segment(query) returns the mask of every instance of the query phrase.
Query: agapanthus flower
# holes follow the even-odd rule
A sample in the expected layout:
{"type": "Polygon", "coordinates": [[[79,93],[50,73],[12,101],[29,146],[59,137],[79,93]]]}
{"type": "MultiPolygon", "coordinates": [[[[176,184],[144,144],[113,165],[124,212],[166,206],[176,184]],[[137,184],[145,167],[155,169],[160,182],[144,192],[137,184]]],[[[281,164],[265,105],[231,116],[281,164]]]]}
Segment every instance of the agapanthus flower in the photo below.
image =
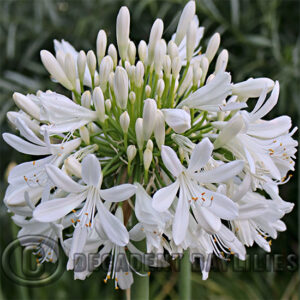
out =
{"type": "MultiPolygon", "coordinates": [[[[66,89],[62,94],[48,90],[26,95],[16,93],[12,96],[20,111],[7,113],[9,121],[22,137],[9,133],[3,133],[3,139],[16,150],[36,157],[33,161],[20,164],[10,171],[4,203],[13,215],[12,220],[21,228],[18,238],[31,232],[59,242],[68,258],[67,270],[73,270],[75,279],[85,279],[108,258],[110,262],[106,280],[114,278],[116,288],[129,289],[133,281],[132,271],[144,277],[149,273],[134,269],[129,260],[129,253],[138,254],[144,263],[153,267],[168,266],[162,255],[169,253],[174,259],[187,252],[192,263],[199,256],[203,279],[208,277],[212,256],[226,260],[233,254],[243,261],[246,257],[246,248],[257,244],[267,251],[271,250],[271,240],[287,228],[280,218],[293,209],[293,204],[285,201],[279,196],[279,186],[287,182],[293,169],[297,143],[292,137],[297,128],[292,129],[291,118],[282,115],[268,122],[265,117],[277,103],[279,96],[279,82],[264,77],[246,79],[241,82],[233,82],[234,74],[227,70],[229,54],[226,49],[219,50],[221,43],[220,33],[214,33],[207,43],[203,42],[204,30],[197,16],[194,1],[189,1],[184,8],[175,32],[169,41],[163,36],[164,22],[157,18],[151,28],[148,42],[142,40],[136,45],[130,38],[130,14],[127,7],[122,7],[117,15],[116,34],[117,45],[109,44],[104,30],[100,30],[96,39],[96,50],[78,51],[67,41],[54,41],[55,55],[45,50],[41,50],[41,59],[52,80],[66,89]],[[101,258],[93,269],[79,270],[77,254],[100,254],[101,258]],[[247,101],[256,101],[252,111],[248,110],[247,101]],[[154,260],[147,258],[152,253],[154,260]]],[[[37,252],[39,262],[58,260],[49,247],[37,252]]]]}

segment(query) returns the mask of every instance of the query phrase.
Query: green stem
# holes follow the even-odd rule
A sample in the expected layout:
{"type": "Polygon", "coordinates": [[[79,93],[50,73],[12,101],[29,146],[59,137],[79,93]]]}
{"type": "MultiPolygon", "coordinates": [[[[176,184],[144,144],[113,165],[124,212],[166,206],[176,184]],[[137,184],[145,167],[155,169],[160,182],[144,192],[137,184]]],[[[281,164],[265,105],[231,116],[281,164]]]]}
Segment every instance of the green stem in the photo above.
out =
{"type": "Polygon", "coordinates": [[[189,258],[189,252],[185,251],[182,259],[181,260],[180,264],[179,283],[179,298],[184,300],[188,300],[191,299],[191,266],[189,258]]]}
{"type": "Polygon", "coordinates": [[[136,274],[134,274],[134,283],[131,288],[131,299],[134,300],[148,300],[149,298],[149,276],[142,277],[136,274]]]}

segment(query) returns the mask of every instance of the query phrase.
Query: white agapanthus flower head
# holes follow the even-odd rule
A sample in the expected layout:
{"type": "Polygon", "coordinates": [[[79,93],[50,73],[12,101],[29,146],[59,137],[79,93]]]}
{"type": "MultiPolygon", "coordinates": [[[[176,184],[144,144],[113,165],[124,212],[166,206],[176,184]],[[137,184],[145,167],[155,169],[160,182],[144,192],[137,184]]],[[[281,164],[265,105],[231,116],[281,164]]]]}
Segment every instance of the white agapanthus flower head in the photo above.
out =
{"type": "MultiPolygon", "coordinates": [[[[29,234],[39,234],[59,242],[69,258],[67,268],[74,271],[74,278],[84,280],[93,270],[77,271],[76,253],[101,255],[97,267],[110,257],[109,269],[105,280],[114,279],[116,288],[127,289],[133,282],[132,271],[144,277],[149,274],[134,269],[128,257],[131,253],[138,254],[144,263],[153,267],[168,265],[162,256],[166,251],[174,258],[184,251],[189,251],[191,262],[199,255],[203,277],[207,279],[212,255],[225,260],[232,254],[244,261],[247,248],[256,243],[266,251],[271,251],[271,239],[277,238],[277,233],[287,228],[280,219],[293,208],[293,204],[284,201],[279,195],[279,186],[287,181],[294,166],[297,143],[292,137],[295,131],[288,116],[281,116],[269,121],[263,119],[279,100],[279,83],[267,78],[252,78],[239,83],[233,83],[231,73],[226,70],[229,57],[227,49],[219,50],[221,42],[219,33],[215,33],[206,45],[201,42],[204,32],[195,13],[195,1],[189,1],[182,12],[176,31],[169,42],[163,36],[164,23],[158,18],[152,26],[148,41],[142,41],[136,45],[130,38],[130,14],[127,7],[122,7],[117,17],[116,36],[118,45],[108,44],[106,33],[100,29],[97,39],[95,51],[78,51],[66,41],[54,41],[55,55],[45,50],[41,50],[41,60],[55,82],[67,89],[64,95],[49,90],[26,95],[16,93],[12,96],[20,111],[7,113],[8,119],[21,137],[10,133],[3,133],[4,140],[17,151],[36,156],[35,160],[18,165],[10,172],[4,202],[13,215],[12,219],[21,229],[18,236],[29,234]],[[247,110],[247,102],[251,98],[257,103],[252,111],[247,110]],[[146,254],[154,254],[154,260],[148,261],[146,254]]],[[[38,261],[56,262],[57,256],[47,248],[47,255],[38,261]]]]}

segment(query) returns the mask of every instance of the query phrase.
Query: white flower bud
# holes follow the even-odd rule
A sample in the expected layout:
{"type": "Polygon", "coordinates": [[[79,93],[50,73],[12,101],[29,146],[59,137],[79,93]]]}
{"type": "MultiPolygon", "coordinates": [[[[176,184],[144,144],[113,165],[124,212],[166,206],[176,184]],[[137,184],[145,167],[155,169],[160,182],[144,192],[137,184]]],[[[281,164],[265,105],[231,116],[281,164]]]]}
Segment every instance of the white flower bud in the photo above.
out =
{"type": "MultiPolygon", "coordinates": [[[[131,63],[130,65],[129,61],[126,60],[124,64],[126,72],[128,72],[130,67],[131,67],[131,63]]],[[[121,66],[122,66],[121,62],[120,65],[121,66]]]]}
{"type": "Polygon", "coordinates": [[[150,97],[151,93],[151,89],[150,85],[146,85],[145,90],[145,95],[147,98],[150,97]]]}
{"type": "Polygon", "coordinates": [[[162,20],[160,19],[156,19],[151,29],[148,46],[148,53],[147,64],[150,65],[153,63],[155,47],[156,47],[157,41],[159,41],[161,39],[163,31],[164,25],[162,20]]]}
{"type": "Polygon", "coordinates": [[[185,36],[189,26],[195,14],[195,10],[196,10],[194,1],[189,1],[185,6],[180,17],[177,28],[176,32],[175,43],[179,46],[184,37],[185,36]]]}
{"type": "Polygon", "coordinates": [[[164,72],[167,78],[169,78],[171,73],[171,59],[169,55],[165,55],[164,58],[163,62],[163,66],[164,72]]]}
{"type": "Polygon", "coordinates": [[[62,68],[64,68],[65,63],[64,62],[65,58],[65,54],[62,50],[58,50],[56,53],[56,59],[62,68]]]}
{"type": "Polygon", "coordinates": [[[87,57],[87,63],[91,76],[94,77],[95,72],[96,68],[97,60],[96,62],[96,57],[93,51],[91,49],[89,52],[88,50],[87,57]]]}
{"type": "Polygon", "coordinates": [[[138,52],[140,61],[144,63],[146,61],[147,55],[148,50],[146,42],[143,40],[141,40],[138,47],[138,52]]]}
{"type": "Polygon", "coordinates": [[[179,51],[177,46],[174,41],[170,40],[168,44],[168,53],[172,61],[175,57],[179,56],[179,51]]]}
{"type": "Polygon", "coordinates": [[[224,72],[226,69],[228,61],[228,51],[225,49],[223,49],[219,55],[217,59],[215,70],[214,74],[215,73],[216,75],[219,71],[224,72]]]}
{"type": "Polygon", "coordinates": [[[104,30],[100,30],[98,33],[96,43],[96,51],[99,65],[102,59],[105,55],[106,48],[107,46],[107,36],[104,30]]]}
{"type": "Polygon", "coordinates": [[[77,62],[78,76],[81,82],[83,82],[86,66],[87,59],[86,56],[85,52],[82,50],[78,53],[77,62]]]}
{"type": "Polygon", "coordinates": [[[99,74],[96,73],[94,79],[94,85],[96,86],[100,86],[100,78],[99,74]]]}
{"type": "Polygon", "coordinates": [[[213,59],[215,55],[216,54],[220,44],[220,35],[219,33],[215,33],[211,38],[209,41],[205,54],[209,62],[210,63],[213,59]]]}
{"type": "Polygon", "coordinates": [[[193,78],[193,71],[192,66],[190,66],[184,79],[178,91],[178,95],[180,98],[191,85],[193,78]]]}
{"type": "Polygon", "coordinates": [[[16,105],[22,110],[32,117],[37,120],[40,120],[40,109],[37,104],[34,103],[29,97],[17,92],[16,91],[13,95],[13,99],[16,105]]]}
{"type": "Polygon", "coordinates": [[[153,155],[151,150],[147,148],[146,149],[144,152],[143,157],[144,167],[146,171],[148,171],[152,161],[153,155]]]}
{"type": "Polygon", "coordinates": [[[72,156],[70,156],[64,160],[64,163],[65,169],[70,176],[74,175],[79,178],[81,178],[82,177],[81,172],[82,172],[82,168],[80,163],[75,157],[71,155],[72,156]]]}
{"type": "Polygon", "coordinates": [[[142,118],[138,118],[136,121],[135,128],[136,135],[138,148],[141,150],[142,149],[143,149],[144,140],[143,127],[143,120],[142,118]]]}
{"type": "Polygon", "coordinates": [[[127,133],[128,131],[129,126],[130,122],[130,118],[128,112],[127,111],[123,112],[120,116],[120,125],[124,133],[127,133]]]}
{"type": "Polygon", "coordinates": [[[104,98],[103,93],[100,87],[96,87],[93,92],[93,102],[98,116],[101,123],[102,121],[102,124],[105,120],[105,109],[104,98]]]}
{"type": "Polygon", "coordinates": [[[130,14],[128,9],[126,6],[122,6],[120,10],[117,17],[116,26],[116,30],[117,42],[120,56],[122,60],[126,60],[127,58],[127,54],[129,42],[130,21],[130,14]]]}
{"type": "Polygon", "coordinates": [[[146,145],[146,148],[152,151],[153,151],[153,143],[151,139],[149,139],[146,145]]]}
{"type": "Polygon", "coordinates": [[[50,52],[46,50],[42,50],[40,53],[41,58],[42,62],[47,70],[51,75],[51,76],[64,86],[66,89],[71,90],[73,89],[73,86],[71,82],[70,82],[61,66],[56,59],[50,52]]]}
{"type": "Polygon", "coordinates": [[[155,117],[157,109],[157,105],[155,100],[149,98],[144,101],[143,114],[143,125],[144,139],[147,140],[150,138],[154,129],[155,121],[155,117]]]}
{"type": "Polygon", "coordinates": [[[203,55],[200,62],[200,66],[202,71],[201,82],[203,83],[205,80],[208,70],[209,66],[209,62],[207,58],[204,56],[203,55]]]}
{"type": "Polygon", "coordinates": [[[81,126],[83,127],[80,127],[79,131],[81,139],[83,140],[85,144],[89,145],[90,143],[90,135],[88,130],[85,126],[81,126]]]}
{"type": "Polygon", "coordinates": [[[109,85],[111,90],[113,91],[114,87],[114,81],[115,73],[113,72],[112,71],[109,75],[108,79],[109,85]]]}
{"type": "Polygon", "coordinates": [[[200,64],[197,63],[193,64],[193,85],[197,87],[198,87],[198,85],[202,75],[202,70],[199,65],[200,64]]]}
{"type": "Polygon", "coordinates": [[[90,91],[86,91],[82,94],[81,99],[81,105],[89,109],[90,109],[91,105],[91,95],[90,91]]]}
{"type": "Polygon", "coordinates": [[[129,147],[128,145],[127,152],[128,162],[130,162],[135,158],[137,151],[136,146],[134,145],[130,145],[129,147]]]}
{"type": "Polygon", "coordinates": [[[165,140],[165,122],[163,113],[159,110],[157,110],[155,118],[154,136],[155,136],[156,143],[159,149],[161,149],[161,146],[164,144],[165,140]]]}
{"type": "Polygon", "coordinates": [[[186,55],[187,61],[191,61],[196,46],[197,34],[197,24],[193,21],[192,21],[188,29],[186,39],[186,55]]]}
{"type": "Polygon", "coordinates": [[[132,90],[129,94],[129,100],[132,105],[135,103],[136,97],[136,95],[132,90]]]}
{"type": "Polygon", "coordinates": [[[113,69],[113,61],[111,57],[109,56],[105,56],[102,60],[100,66],[99,75],[100,81],[100,85],[101,89],[105,92],[107,87],[107,83],[109,78],[109,76],[113,69]]]}
{"type": "Polygon", "coordinates": [[[157,93],[158,97],[162,97],[165,87],[165,84],[163,79],[159,79],[157,85],[157,93]]]}
{"type": "Polygon", "coordinates": [[[136,67],[133,65],[131,65],[128,69],[128,76],[131,83],[135,83],[135,71],[136,67]]]}
{"type": "Polygon", "coordinates": [[[105,107],[107,112],[109,112],[111,109],[112,103],[111,105],[111,101],[112,100],[109,99],[105,100],[105,107]]]}
{"type": "Polygon", "coordinates": [[[238,95],[239,96],[248,98],[255,97],[259,97],[263,90],[266,88],[268,92],[272,90],[274,86],[274,81],[268,78],[251,78],[247,80],[233,85],[232,90],[232,94],[238,95]]]}
{"type": "Polygon", "coordinates": [[[114,91],[117,105],[122,109],[126,109],[127,105],[128,95],[128,77],[127,73],[125,69],[119,66],[116,69],[114,79],[114,91]]]}
{"type": "Polygon", "coordinates": [[[113,68],[115,68],[117,64],[118,59],[117,52],[117,51],[114,45],[112,44],[110,44],[108,48],[108,55],[112,58],[113,64],[113,68]]]}
{"type": "Polygon", "coordinates": [[[182,62],[180,57],[178,56],[174,58],[172,62],[172,74],[174,78],[177,78],[181,69],[182,65],[182,62]]]}
{"type": "Polygon", "coordinates": [[[154,59],[154,66],[156,74],[159,74],[162,68],[163,64],[163,60],[166,53],[166,44],[164,40],[159,40],[161,41],[158,41],[155,48],[154,59]]]}
{"type": "Polygon", "coordinates": [[[135,83],[137,87],[141,87],[143,84],[144,70],[144,66],[142,62],[140,61],[138,61],[136,65],[135,72],[135,83]]]}
{"type": "Polygon", "coordinates": [[[136,53],[136,47],[133,41],[131,41],[129,42],[128,51],[128,58],[131,65],[133,65],[135,63],[136,53]]]}

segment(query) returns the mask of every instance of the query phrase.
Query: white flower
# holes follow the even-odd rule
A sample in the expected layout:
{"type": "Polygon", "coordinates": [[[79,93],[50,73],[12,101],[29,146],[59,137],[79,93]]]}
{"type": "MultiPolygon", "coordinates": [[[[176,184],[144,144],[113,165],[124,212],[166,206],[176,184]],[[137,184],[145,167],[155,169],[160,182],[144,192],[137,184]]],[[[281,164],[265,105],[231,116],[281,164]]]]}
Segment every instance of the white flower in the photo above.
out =
{"type": "Polygon", "coordinates": [[[107,207],[102,201],[102,199],[110,203],[123,201],[129,198],[135,193],[136,187],[129,184],[125,184],[106,189],[100,189],[102,182],[102,176],[101,167],[99,162],[95,155],[89,154],[82,160],[82,178],[85,185],[78,183],[74,181],[62,171],[58,168],[50,164],[46,168],[49,178],[53,181],[54,185],[69,193],[67,197],[54,199],[40,204],[35,210],[33,215],[35,219],[44,222],[52,222],[66,215],[83,203],[82,208],[77,216],[77,222],[76,227],[84,228],[93,226],[94,213],[98,212],[104,231],[114,243],[122,246],[127,244],[129,238],[127,230],[121,222],[109,211],[107,207]]]}
{"type": "Polygon", "coordinates": [[[217,192],[213,192],[205,188],[199,184],[208,183],[217,183],[226,181],[231,178],[240,173],[243,167],[243,162],[239,161],[230,162],[208,171],[201,171],[211,157],[213,146],[209,140],[205,138],[195,147],[192,153],[188,168],[185,168],[180,162],[174,150],[167,146],[162,146],[162,158],[164,163],[167,168],[176,179],[174,183],[157,191],[154,195],[153,200],[153,207],[162,212],[167,210],[173,202],[176,195],[179,189],[179,197],[173,224],[173,236],[175,244],[180,244],[184,239],[188,225],[189,209],[191,207],[197,221],[207,232],[212,233],[218,232],[221,227],[221,222],[220,218],[228,220],[233,219],[237,217],[237,206],[228,198],[217,192]]]}

